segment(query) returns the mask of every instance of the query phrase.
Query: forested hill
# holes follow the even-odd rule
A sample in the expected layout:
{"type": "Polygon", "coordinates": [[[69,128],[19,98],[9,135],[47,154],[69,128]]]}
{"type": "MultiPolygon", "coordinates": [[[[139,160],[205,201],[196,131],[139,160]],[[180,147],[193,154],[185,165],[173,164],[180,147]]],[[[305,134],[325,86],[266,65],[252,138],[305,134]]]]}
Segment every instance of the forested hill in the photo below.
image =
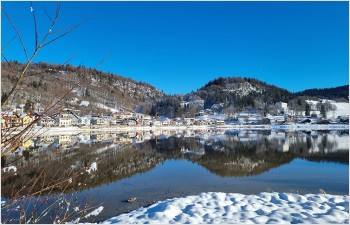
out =
{"type": "MultiPolygon", "coordinates": [[[[183,95],[167,95],[145,82],[139,82],[119,75],[80,66],[62,65],[57,65],[45,63],[36,63],[31,65],[16,92],[3,108],[17,106],[21,104],[26,104],[32,107],[37,106],[45,107],[58,94],[68,93],[58,105],[64,107],[79,109],[82,114],[100,114],[109,113],[118,110],[135,111],[147,114],[171,117],[187,117],[196,115],[200,111],[206,109],[228,114],[248,109],[258,109],[266,113],[275,111],[275,102],[285,102],[294,110],[305,110],[305,100],[317,100],[323,98],[333,100],[348,101],[349,91],[349,85],[334,88],[318,89],[311,89],[296,93],[266,83],[252,78],[230,77],[221,77],[211,81],[196,91],[183,95]]],[[[2,97],[7,94],[16,81],[12,71],[19,75],[24,65],[16,62],[2,63],[1,80],[2,97]]]]}
{"type": "Polygon", "coordinates": [[[141,112],[153,115],[164,115],[169,117],[186,116],[194,116],[199,111],[203,109],[210,109],[219,112],[228,113],[237,112],[248,108],[251,109],[259,109],[267,112],[269,107],[279,101],[288,102],[293,99],[294,95],[288,91],[255,79],[250,78],[230,77],[221,77],[209,82],[201,88],[194,92],[189,93],[185,95],[166,95],[159,100],[153,103],[146,103],[137,108],[139,112],[141,112]]]}
{"type": "MultiPolygon", "coordinates": [[[[114,74],[80,66],[50,64],[41,62],[32,64],[28,70],[13,98],[8,102],[11,106],[16,105],[24,104],[30,100],[33,106],[39,104],[43,107],[47,106],[52,99],[58,100],[64,93],[68,93],[63,100],[59,102],[60,106],[78,109],[84,114],[108,113],[111,110],[124,110],[131,111],[140,104],[146,101],[153,101],[163,96],[163,92],[144,82],[138,82],[129,78],[114,74]]],[[[6,95],[14,84],[16,76],[18,76],[24,65],[16,62],[4,63],[1,64],[1,85],[2,95],[6,95]],[[11,71],[15,71],[15,76],[11,71]]]]}
{"type": "Polygon", "coordinates": [[[335,99],[349,99],[349,85],[344,85],[342,86],[330,88],[325,88],[319,89],[317,88],[309,89],[299,92],[295,93],[296,96],[308,96],[321,98],[337,100],[335,99]]]}
{"type": "Polygon", "coordinates": [[[205,102],[205,107],[210,107],[215,104],[222,103],[226,105],[234,105],[240,108],[247,107],[251,107],[262,106],[263,102],[268,104],[273,103],[280,101],[288,102],[293,96],[293,94],[287,90],[266,83],[252,78],[230,77],[221,77],[209,82],[204,86],[197,91],[191,94],[201,97],[205,102]]]}

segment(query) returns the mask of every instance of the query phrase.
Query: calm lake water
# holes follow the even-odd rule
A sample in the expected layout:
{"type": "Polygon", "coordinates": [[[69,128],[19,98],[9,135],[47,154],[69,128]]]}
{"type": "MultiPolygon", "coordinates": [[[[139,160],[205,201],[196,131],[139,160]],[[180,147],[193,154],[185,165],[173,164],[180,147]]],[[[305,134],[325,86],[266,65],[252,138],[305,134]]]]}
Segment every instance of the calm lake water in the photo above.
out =
{"type": "MultiPolygon", "coordinates": [[[[18,167],[17,175],[2,179],[2,198],[8,198],[15,190],[19,189],[40,173],[42,168],[50,168],[47,177],[74,177],[64,190],[67,196],[73,196],[77,205],[93,197],[93,205],[101,204],[105,209],[97,216],[92,216],[79,222],[99,222],[116,215],[149,205],[156,201],[213,191],[255,194],[262,192],[288,192],[304,194],[309,193],[319,193],[321,189],[330,194],[349,194],[349,131],[303,131],[293,132],[271,131],[207,131],[187,131],[181,132],[167,131],[159,132],[95,133],[42,136],[31,140],[29,150],[7,157],[5,163],[18,167]],[[97,170],[86,171],[93,163],[97,163],[97,170]],[[131,197],[136,197],[137,201],[133,204],[125,201],[131,197]],[[73,171],[78,171],[78,176],[72,176],[73,171]]],[[[2,218],[7,213],[3,209],[2,218]]],[[[39,222],[46,222],[45,218],[39,222]]]]}

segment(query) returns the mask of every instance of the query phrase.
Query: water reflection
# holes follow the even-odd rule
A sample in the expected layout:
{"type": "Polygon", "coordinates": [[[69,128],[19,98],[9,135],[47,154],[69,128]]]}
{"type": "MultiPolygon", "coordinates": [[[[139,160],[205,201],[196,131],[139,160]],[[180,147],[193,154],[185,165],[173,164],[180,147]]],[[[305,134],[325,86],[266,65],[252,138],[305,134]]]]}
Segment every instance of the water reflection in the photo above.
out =
{"type": "MultiPolygon", "coordinates": [[[[8,197],[20,190],[31,188],[36,192],[46,182],[50,182],[50,179],[42,179],[33,188],[28,184],[46,168],[45,172],[47,178],[61,176],[72,178],[72,182],[63,190],[66,192],[79,191],[128,177],[138,173],[143,173],[155,167],[168,159],[184,159],[200,165],[216,175],[227,177],[234,177],[255,176],[290,162],[297,157],[314,161],[330,161],[339,163],[348,164],[349,156],[349,136],[348,131],[339,131],[325,132],[321,131],[301,132],[257,131],[230,131],[207,130],[203,131],[188,131],[180,132],[170,131],[156,132],[94,133],[84,133],[69,135],[65,134],[40,136],[27,141],[16,153],[8,156],[3,161],[2,166],[11,165],[17,167],[16,175],[10,172],[2,172],[2,197],[8,197]],[[95,162],[97,166],[96,171],[91,172],[89,168],[95,162]]],[[[57,192],[61,192],[63,187],[57,187],[57,192]]]]}

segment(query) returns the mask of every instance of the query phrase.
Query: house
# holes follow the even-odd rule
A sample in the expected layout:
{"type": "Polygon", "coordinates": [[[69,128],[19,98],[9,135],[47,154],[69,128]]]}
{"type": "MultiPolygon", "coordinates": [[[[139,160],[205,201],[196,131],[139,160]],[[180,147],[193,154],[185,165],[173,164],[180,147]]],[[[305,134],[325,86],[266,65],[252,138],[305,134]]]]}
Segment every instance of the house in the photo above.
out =
{"type": "Polygon", "coordinates": [[[221,120],[217,120],[216,123],[216,125],[225,125],[225,121],[221,120]]]}
{"type": "Polygon", "coordinates": [[[189,104],[189,102],[183,101],[181,102],[180,103],[180,107],[183,108],[188,108],[189,104]]]}
{"type": "Polygon", "coordinates": [[[133,114],[130,112],[126,112],[128,113],[121,113],[120,115],[122,119],[129,119],[133,117],[133,114]]]}
{"type": "Polygon", "coordinates": [[[85,116],[83,117],[78,117],[78,124],[82,126],[90,126],[91,122],[91,119],[85,116]]]}
{"type": "Polygon", "coordinates": [[[145,119],[145,115],[141,113],[134,113],[134,116],[133,117],[138,120],[141,121],[143,121],[145,119]]]}
{"type": "Polygon", "coordinates": [[[71,120],[71,125],[75,126],[79,125],[79,117],[75,114],[71,113],[69,114],[68,115],[68,116],[71,120]]]}
{"type": "Polygon", "coordinates": [[[136,126],[137,125],[137,121],[134,119],[128,119],[127,121],[127,125],[130,126],[136,126]]]}
{"type": "Polygon", "coordinates": [[[22,146],[27,149],[33,145],[33,141],[30,139],[26,139],[28,140],[23,140],[22,142],[22,146]]]}
{"type": "Polygon", "coordinates": [[[282,111],[287,110],[288,110],[288,104],[284,102],[278,102],[277,101],[276,106],[278,110],[284,110],[282,111]]]}
{"type": "Polygon", "coordinates": [[[189,125],[193,125],[195,120],[195,118],[184,118],[184,125],[189,126],[189,125]]]}
{"type": "Polygon", "coordinates": [[[23,114],[20,116],[22,120],[22,126],[28,125],[29,124],[33,121],[31,116],[30,116],[26,114],[23,114]]]}
{"type": "Polygon", "coordinates": [[[98,116],[93,116],[91,120],[91,125],[96,125],[101,126],[106,124],[106,122],[104,118],[99,116],[97,117],[98,116]]]}
{"type": "Polygon", "coordinates": [[[23,122],[21,117],[18,115],[12,115],[11,118],[11,127],[19,127],[23,125],[22,121],[23,122]]]}
{"type": "Polygon", "coordinates": [[[143,120],[142,125],[145,126],[150,126],[151,124],[151,120],[150,119],[148,120],[143,120]]]}
{"type": "Polygon", "coordinates": [[[151,125],[154,126],[161,126],[162,124],[162,122],[158,120],[152,120],[152,121],[151,125]]]}
{"type": "Polygon", "coordinates": [[[61,114],[59,117],[59,127],[68,127],[72,125],[72,119],[70,118],[71,117],[64,114],[61,114]]]}
{"type": "Polygon", "coordinates": [[[110,125],[113,126],[117,125],[119,121],[120,120],[118,120],[114,117],[110,117],[109,122],[110,120],[110,125]]]}
{"type": "Polygon", "coordinates": [[[175,119],[175,125],[178,126],[182,126],[183,125],[183,121],[179,118],[175,119]]]}
{"type": "Polygon", "coordinates": [[[209,123],[207,121],[203,120],[198,120],[194,122],[194,125],[201,126],[206,125],[209,123]]]}
{"type": "Polygon", "coordinates": [[[17,106],[14,111],[16,115],[17,114],[23,114],[24,112],[24,110],[22,106],[17,106]]]}
{"type": "Polygon", "coordinates": [[[39,125],[43,126],[44,127],[51,127],[55,125],[55,120],[52,118],[48,116],[43,116],[39,121],[39,125]]]}
{"type": "Polygon", "coordinates": [[[42,104],[38,103],[34,103],[34,111],[38,113],[43,113],[45,110],[45,108],[40,105],[42,104]]]}
{"type": "Polygon", "coordinates": [[[171,121],[169,118],[162,116],[159,118],[158,117],[158,121],[162,124],[161,125],[165,126],[169,126],[170,125],[170,121],[171,121]]]}
{"type": "Polygon", "coordinates": [[[153,118],[149,115],[144,115],[144,118],[142,119],[147,120],[151,120],[153,118]]]}
{"type": "Polygon", "coordinates": [[[12,125],[12,120],[11,116],[10,116],[7,114],[2,114],[1,121],[1,127],[2,129],[6,128],[10,128],[12,125]]]}

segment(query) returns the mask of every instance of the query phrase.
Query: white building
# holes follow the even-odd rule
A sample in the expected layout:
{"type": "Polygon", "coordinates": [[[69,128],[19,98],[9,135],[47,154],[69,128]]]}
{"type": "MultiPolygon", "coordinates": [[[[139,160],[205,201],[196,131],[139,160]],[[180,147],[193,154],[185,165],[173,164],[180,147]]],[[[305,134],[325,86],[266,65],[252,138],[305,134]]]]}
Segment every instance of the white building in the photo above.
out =
{"type": "Polygon", "coordinates": [[[284,102],[277,102],[276,105],[277,109],[280,110],[288,110],[288,104],[284,102]]]}
{"type": "Polygon", "coordinates": [[[68,127],[72,125],[72,121],[70,117],[64,116],[61,115],[59,118],[59,126],[62,127],[68,127]]]}
{"type": "Polygon", "coordinates": [[[79,125],[86,126],[90,126],[91,120],[87,117],[79,117],[78,120],[79,125]]]}

